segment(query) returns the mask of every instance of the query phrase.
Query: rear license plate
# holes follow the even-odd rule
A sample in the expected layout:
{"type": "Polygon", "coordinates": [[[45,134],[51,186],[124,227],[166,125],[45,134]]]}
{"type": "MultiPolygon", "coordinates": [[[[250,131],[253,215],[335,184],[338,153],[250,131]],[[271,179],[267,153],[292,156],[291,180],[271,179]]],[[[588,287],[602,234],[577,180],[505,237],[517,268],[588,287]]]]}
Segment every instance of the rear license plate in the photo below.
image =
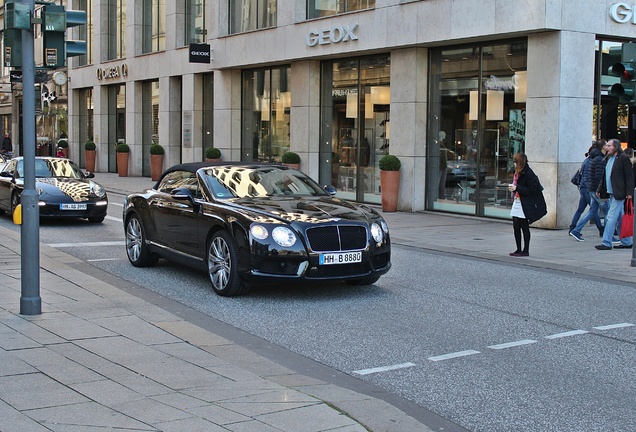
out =
{"type": "Polygon", "coordinates": [[[319,257],[319,264],[322,265],[345,264],[352,263],[357,263],[362,261],[362,254],[361,250],[356,252],[346,252],[340,253],[320,254],[319,257]]]}
{"type": "Polygon", "coordinates": [[[87,208],[87,204],[85,203],[63,203],[65,204],[60,204],[60,210],[86,210],[87,208]]]}

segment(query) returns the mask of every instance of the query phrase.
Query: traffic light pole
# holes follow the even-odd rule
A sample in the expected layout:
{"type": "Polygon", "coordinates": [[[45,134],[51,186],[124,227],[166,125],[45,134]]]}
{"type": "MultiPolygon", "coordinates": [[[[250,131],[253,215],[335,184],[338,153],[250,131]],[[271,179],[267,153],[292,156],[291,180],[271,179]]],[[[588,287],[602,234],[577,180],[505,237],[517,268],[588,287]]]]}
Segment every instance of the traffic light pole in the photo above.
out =
{"type": "MultiPolygon", "coordinates": [[[[35,88],[34,37],[33,25],[29,30],[22,30],[22,53],[23,113],[22,117],[23,127],[23,137],[24,189],[21,195],[22,214],[21,237],[21,285],[20,314],[27,315],[41,315],[40,278],[39,236],[39,196],[35,188],[35,149],[36,145],[35,120],[35,88]]],[[[30,8],[30,16],[34,17],[34,0],[22,0],[21,2],[30,8]]]]}

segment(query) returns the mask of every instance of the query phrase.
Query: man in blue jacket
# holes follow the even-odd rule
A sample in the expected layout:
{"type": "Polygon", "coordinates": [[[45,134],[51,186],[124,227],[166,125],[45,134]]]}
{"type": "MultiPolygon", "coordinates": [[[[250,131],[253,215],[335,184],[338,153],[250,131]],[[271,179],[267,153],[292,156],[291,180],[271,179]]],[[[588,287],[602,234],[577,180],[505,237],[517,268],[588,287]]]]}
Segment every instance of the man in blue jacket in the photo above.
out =
{"type": "MultiPolygon", "coordinates": [[[[613,139],[608,141],[605,147],[607,154],[607,161],[603,176],[597,190],[597,195],[604,199],[608,199],[610,203],[609,210],[605,218],[605,226],[602,244],[594,247],[599,250],[611,250],[614,231],[616,228],[620,232],[621,224],[621,220],[624,213],[624,204],[626,198],[632,198],[634,189],[634,175],[629,157],[622,151],[620,141],[616,139],[613,139]]],[[[620,238],[620,244],[614,247],[618,249],[631,249],[633,246],[633,237],[620,238]]]]}

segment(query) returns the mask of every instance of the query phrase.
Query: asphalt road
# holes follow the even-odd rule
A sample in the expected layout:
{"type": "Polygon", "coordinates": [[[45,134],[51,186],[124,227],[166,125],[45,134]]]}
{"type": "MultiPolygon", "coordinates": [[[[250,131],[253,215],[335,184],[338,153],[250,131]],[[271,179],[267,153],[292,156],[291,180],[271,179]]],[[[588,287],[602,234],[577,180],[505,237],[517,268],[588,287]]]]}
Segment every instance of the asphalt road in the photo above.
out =
{"type": "MultiPolygon", "coordinates": [[[[636,389],[636,346],[636,307],[633,286],[545,270],[539,270],[405,247],[393,247],[393,270],[372,287],[353,287],[343,284],[257,287],[245,297],[223,298],[212,293],[205,274],[162,261],[153,269],[134,269],[127,261],[123,244],[120,197],[112,195],[108,218],[101,226],[82,222],[41,222],[40,240],[107,272],[178,301],[219,320],[326,365],[382,387],[472,431],[636,431],[636,411],[632,408],[636,389]]],[[[8,217],[1,217],[0,224],[12,225],[8,217]]]]}

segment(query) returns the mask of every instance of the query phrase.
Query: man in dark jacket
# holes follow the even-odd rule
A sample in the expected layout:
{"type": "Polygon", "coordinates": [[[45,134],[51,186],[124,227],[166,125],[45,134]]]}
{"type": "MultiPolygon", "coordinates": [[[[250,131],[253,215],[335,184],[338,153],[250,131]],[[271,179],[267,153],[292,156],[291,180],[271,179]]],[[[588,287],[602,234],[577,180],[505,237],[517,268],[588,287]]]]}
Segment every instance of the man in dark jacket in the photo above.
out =
{"type": "MultiPolygon", "coordinates": [[[[595,246],[597,250],[611,250],[614,231],[616,229],[620,232],[621,224],[621,220],[624,213],[624,204],[626,198],[632,198],[634,189],[634,174],[632,170],[631,162],[629,158],[622,150],[620,140],[614,139],[608,141],[605,147],[608,156],[606,165],[603,176],[597,190],[597,195],[602,198],[607,198],[611,204],[605,219],[605,226],[603,238],[603,244],[595,246]]],[[[621,249],[631,249],[633,246],[633,237],[620,238],[620,244],[614,247],[621,249]]]]}
{"type": "Polygon", "coordinates": [[[11,138],[10,138],[8,133],[5,133],[1,148],[1,151],[3,154],[8,152],[12,152],[13,148],[12,147],[12,143],[11,138]]]}
{"type": "MultiPolygon", "coordinates": [[[[582,234],[582,230],[589,221],[599,217],[599,209],[603,208],[604,214],[607,214],[609,208],[606,201],[597,196],[596,191],[602,179],[606,163],[604,152],[604,148],[606,141],[601,139],[596,142],[594,147],[590,152],[589,157],[590,161],[589,174],[587,178],[588,183],[587,188],[590,200],[590,206],[588,212],[580,219],[575,227],[568,233],[578,241],[584,241],[582,234]]],[[[604,229],[602,226],[599,230],[599,235],[603,237],[604,229]]]]}

